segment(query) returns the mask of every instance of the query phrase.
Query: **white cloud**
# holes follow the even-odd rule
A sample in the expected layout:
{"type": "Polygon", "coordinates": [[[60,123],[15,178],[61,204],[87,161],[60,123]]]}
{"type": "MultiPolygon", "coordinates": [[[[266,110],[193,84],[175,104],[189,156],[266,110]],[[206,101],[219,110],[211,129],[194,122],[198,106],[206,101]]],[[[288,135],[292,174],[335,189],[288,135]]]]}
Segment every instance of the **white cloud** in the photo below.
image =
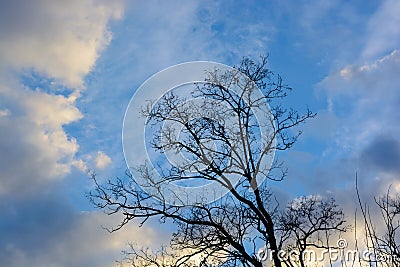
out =
{"type": "Polygon", "coordinates": [[[383,55],[394,49],[398,49],[400,45],[400,15],[400,2],[396,0],[385,0],[381,5],[376,12],[371,18],[368,23],[367,30],[366,44],[362,53],[363,58],[372,59],[383,55]]]}
{"type": "Polygon", "coordinates": [[[102,151],[98,151],[97,156],[95,161],[96,167],[96,168],[101,169],[103,169],[107,167],[112,161],[110,157],[103,152],[102,151]]]}
{"type": "MultiPolygon", "coordinates": [[[[317,85],[317,89],[326,94],[327,106],[329,117],[335,118],[334,129],[330,129],[331,142],[325,150],[329,159],[310,171],[313,175],[310,181],[312,192],[332,191],[334,196],[345,210],[347,214],[352,214],[357,207],[357,200],[355,196],[355,173],[358,172],[358,180],[363,201],[373,206],[374,202],[373,196],[384,194],[390,185],[397,191],[399,173],[397,168],[400,152],[397,141],[400,134],[398,106],[400,106],[399,76],[400,70],[400,37],[399,18],[400,6],[398,1],[384,0],[374,14],[358,12],[348,17],[356,21],[362,22],[358,29],[359,33],[355,34],[357,28],[347,27],[352,30],[342,46],[341,35],[332,35],[336,40],[330,40],[341,50],[349,54],[344,61],[338,60],[341,52],[335,51],[334,55],[333,68],[342,64],[338,71],[330,74],[317,85]],[[363,26],[367,19],[367,27],[363,26]],[[346,45],[351,40],[350,46],[346,45]]],[[[323,122],[315,128],[315,132],[325,132],[327,128],[331,128],[331,123],[324,121],[325,110],[322,119],[316,119],[323,122]]],[[[370,210],[372,217],[379,216],[378,212],[370,210]]],[[[369,10],[366,5],[362,10],[369,10]]]]}
{"type": "Polygon", "coordinates": [[[346,66],[341,70],[325,78],[318,86],[326,91],[328,99],[333,103],[332,112],[338,114],[340,111],[341,124],[337,130],[338,143],[350,150],[356,153],[376,137],[383,134],[396,134],[400,133],[400,129],[398,125],[399,117],[397,110],[400,103],[400,91],[398,90],[400,67],[400,52],[396,50],[389,54],[367,64],[346,66]]]}
{"type": "Polygon", "coordinates": [[[313,195],[303,196],[297,197],[291,201],[288,205],[294,210],[298,210],[308,203],[309,202],[313,202],[318,203],[322,201],[323,199],[323,197],[322,196],[318,194],[319,195],[313,195]]]}
{"type": "Polygon", "coordinates": [[[5,117],[10,115],[10,111],[7,109],[2,109],[4,110],[0,110],[0,117],[5,117]]]}
{"type": "Polygon", "coordinates": [[[48,1],[44,0],[36,1],[18,1],[2,1],[0,12],[0,31],[3,36],[0,41],[0,57],[1,67],[6,68],[12,67],[18,70],[25,68],[33,68],[37,71],[59,80],[70,87],[82,86],[83,78],[92,68],[100,52],[111,39],[111,34],[107,29],[107,24],[110,18],[119,18],[123,10],[118,1],[48,1]]]}
{"type": "Polygon", "coordinates": [[[76,156],[79,149],[78,141],[66,131],[66,127],[78,121],[84,116],[76,106],[76,100],[80,95],[80,90],[84,87],[83,78],[90,72],[101,52],[111,39],[111,34],[107,27],[109,20],[119,18],[122,14],[122,6],[120,1],[49,1],[45,0],[33,1],[18,1],[2,1],[0,5],[0,32],[2,37],[0,41],[0,128],[0,167],[2,171],[0,178],[0,195],[15,192],[29,193],[37,192],[45,182],[54,179],[59,179],[69,173],[74,166],[81,170],[87,169],[85,163],[76,156]],[[32,70],[49,80],[42,86],[47,88],[30,88],[30,84],[21,84],[17,76],[22,72],[26,73],[32,70]],[[72,88],[69,92],[61,94],[54,89],[63,85],[72,88]]]}
{"type": "Polygon", "coordinates": [[[80,162],[74,157],[79,148],[76,139],[68,135],[63,128],[66,125],[77,121],[82,118],[82,114],[76,107],[73,99],[60,95],[54,95],[39,91],[32,91],[26,88],[22,88],[15,83],[8,86],[0,86],[1,105],[7,105],[7,116],[0,117],[1,132],[0,137],[0,145],[2,152],[0,156],[0,168],[2,169],[0,194],[17,190],[21,191],[37,189],[35,186],[50,179],[62,176],[70,172],[72,166],[80,162]],[[24,186],[28,181],[31,186],[24,186]]]}
{"type": "MultiPolygon", "coordinates": [[[[362,64],[354,64],[345,66],[340,70],[328,76],[318,85],[318,89],[325,93],[328,101],[329,112],[335,119],[335,128],[331,130],[331,140],[325,150],[327,159],[315,168],[311,170],[312,176],[309,180],[313,192],[332,191],[334,196],[348,214],[352,214],[357,207],[357,200],[355,196],[355,174],[358,173],[358,181],[362,199],[371,206],[375,205],[373,197],[385,193],[391,184],[394,190],[398,190],[398,178],[400,174],[398,164],[400,157],[400,143],[397,138],[400,134],[400,115],[397,110],[400,105],[399,77],[400,69],[400,51],[394,50],[386,55],[362,64]]],[[[327,126],[323,122],[319,127],[323,129],[327,126]]],[[[371,215],[379,214],[371,211],[371,215]]]]}

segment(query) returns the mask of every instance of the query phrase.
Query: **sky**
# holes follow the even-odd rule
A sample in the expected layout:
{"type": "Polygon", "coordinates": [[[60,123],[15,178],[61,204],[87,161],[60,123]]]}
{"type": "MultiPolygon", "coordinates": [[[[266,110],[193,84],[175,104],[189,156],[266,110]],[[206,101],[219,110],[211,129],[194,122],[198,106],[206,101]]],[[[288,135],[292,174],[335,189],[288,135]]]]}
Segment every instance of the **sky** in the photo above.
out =
{"type": "Polygon", "coordinates": [[[302,195],[317,194],[334,197],[350,215],[356,209],[354,186],[357,171],[363,199],[368,202],[376,195],[384,193],[391,184],[393,193],[400,192],[400,75],[400,2],[396,0],[368,1],[357,0],[351,1],[135,1],[78,0],[64,1],[37,0],[33,1],[7,0],[0,2],[0,207],[0,265],[13,267],[88,266],[111,267],[121,256],[120,251],[126,249],[129,241],[149,246],[156,246],[169,237],[170,226],[151,223],[140,228],[134,223],[111,235],[103,228],[115,226],[119,221],[119,216],[106,216],[90,204],[84,194],[94,187],[87,174],[88,169],[94,171],[101,181],[124,174],[126,167],[122,151],[121,132],[125,110],[136,89],[153,74],[175,64],[198,60],[213,61],[231,65],[239,64],[243,56],[256,57],[269,54],[269,68],[283,77],[285,83],[294,88],[286,103],[302,111],[307,107],[319,115],[302,126],[303,134],[292,150],[278,156],[284,160],[289,172],[286,180],[273,186],[280,199],[286,200],[302,195]]]}

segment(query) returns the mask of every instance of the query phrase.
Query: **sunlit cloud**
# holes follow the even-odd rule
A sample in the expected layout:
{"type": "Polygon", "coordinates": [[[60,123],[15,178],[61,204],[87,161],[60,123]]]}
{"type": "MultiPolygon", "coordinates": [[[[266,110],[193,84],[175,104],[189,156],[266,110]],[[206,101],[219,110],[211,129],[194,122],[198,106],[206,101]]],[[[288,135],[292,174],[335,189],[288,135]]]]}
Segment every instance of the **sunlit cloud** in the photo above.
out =
{"type": "Polygon", "coordinates": [[[122,7],[118,1],[109,2],[85,1],[33,1],[4,1],[0,13],[0,30],[3,36],[0,41],[0,61],[3,68],[14,68],[18,70],[29,68],[33,68],[37,71],[59,80],[67,86],[76,87],[82,86],[84,76],[91,70],[101,51],[111,41],[111,33],[106,26],[110,19],[120,18],[122,14],[122,7]]]}
{"type": "MultiPolygon", "coordinates": [[[[21,188],[28,181],[32,184],[21,191],[32,191],[43,182],[54,178],[58,179],[68,174],[73,166],[83,169],[85,164],[75,156],[79,150],[79,144],[75,137],[65,131],[64,126],[78,122],[84,115],[76,106],[76,100],[79,95],[79,90],[84,87],[83,79],[91,70],[102,49],[110,42],[111,34],[107,27],[108,20],[122,16],[122,6],[117,2],[109,3],[105,2],[53,1],[26,2],[22,1],[7,1],[2,3],[0,11],[0,28],[3,37],[0,41],[0,76],[2,80],[0,87],[2,114],[0,121],[2,127],[0,145],[6,152],[1,154],[2,182],[0,195],[21,188]],[[67,93],[59,94],[51,88],[31,88],[29,84],[24,84],[19,81],[18,72],[25,72],[31,69],[55,80],[56,88],[63,85],[71,87],[67,93]]],[[[48,87],[53,88],[54,84],[49,84],[48,87]]]]}
{"type": "Polygon", "coordinates": [[[96,164],[96,168],[100,169],[104,169],[106,167],[111,164],[112,161],[111,158],[102,151],[99,151],[97,154],[96,161],[95,159],[96,164]]]}

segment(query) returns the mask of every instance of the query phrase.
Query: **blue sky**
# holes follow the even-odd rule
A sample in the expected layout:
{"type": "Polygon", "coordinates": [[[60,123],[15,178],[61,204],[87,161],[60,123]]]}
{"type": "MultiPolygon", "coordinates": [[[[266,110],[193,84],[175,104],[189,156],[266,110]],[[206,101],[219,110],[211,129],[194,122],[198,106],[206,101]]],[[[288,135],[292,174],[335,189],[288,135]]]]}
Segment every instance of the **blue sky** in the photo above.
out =
{"type": "Polygon", "coordinates": [[[303,135],[292,150],[280,156],[289,168],[289,175],[283,183],[274,185],[277,193],[282,200],[309,194],[332,195],[351,215],[354,209],[354,177],[357,170],[365,199],[384,192],[391,183],[393,191],[400,192],[400,86],[400,2],[395,0],[371,1],[154,1],[33,1],[9,1],[0,3],[0,200],[0,266],[112,266],[129,240],[154,247],[168,238],[168,226],[149,225],[139,229],[134,223],[114,235],[108,234],[102,227],[118,224],[118,217],[108,217],[91,207],[84,195],[93,186],[84,171],[89,168],[95,170],[101,179],[123,175],[126,168],[122,152],[121,135],[124,112],[135,90],[151,75],[174,64],[197,60],[209,60],[231,65],[238,64],[243,56],[269,55],[271,69],[282,76],[294,90],[287,100],[288,104],[302,110],[308,105],[319,116],[303,126],[303,135]]]}

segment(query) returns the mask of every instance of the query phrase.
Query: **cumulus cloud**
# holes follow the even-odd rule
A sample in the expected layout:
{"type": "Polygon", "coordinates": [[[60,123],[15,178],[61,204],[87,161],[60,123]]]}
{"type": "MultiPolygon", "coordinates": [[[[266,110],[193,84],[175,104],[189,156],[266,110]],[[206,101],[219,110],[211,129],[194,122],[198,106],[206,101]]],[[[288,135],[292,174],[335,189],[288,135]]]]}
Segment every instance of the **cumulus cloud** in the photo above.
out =
{"type": "MultiPolygon", "coordinates": [[[[77,100],[85,86],[84,78],[92,69],[101,52],[111,40],[111,33],[108,28],[109,20],[119,18],[122,14],[122,6],[120,1],[18,1],[1,1],[0,6],[0,97],[0,207],[2,214],[0,224],[6,231],[2,231],[0,243],[0,266],[113,266],[121,250],[125,247],[132,234],[149,243],[153,233],[150,229],[144,228],[139,232],[133,224],[115,235],[110,235],[99,227],[116,225],[119,220],[115,217],[111,218],[97,212],[79,212],[69,203],[80,200],[67,199],[65,193],[59,189],[63,179],[75,167],[81,170],[87,170],[86,163],[80,157],[79,142],[68,128],[75,125],[85,116],[77,106],[77,100]],[[25,79],[24,75],[39,77],[41,81],[38,85],[31,80],[25,79]]],[[[97,163],[100,167],[105,167],[112,160],[103,152],[98,154],[97,163]]]]}
{"type": "MultiPolygon", "coordinates": [[[[82,214],[72,210],[59,195],[48,196],[49,192],[58,192],[57,183],[61,178],[70,173],[74,166],[82,170],[87,169],[85,162],[78,158],[79,146],[78,141],[64,128],[83,119],[83,113],[76,107],[76,100],[83,86],[83,77],[88,74],[100,52],[110,39],[110,34],[106,29],[107,20],[116,15],[115,8],[104,3],[52,1],[2,1],[0,5],[0,31],[2,35],[0,42],[0,170],[0,206],[3,212],[0,223],[8,232],[1,232],[0,251],[0,266],[48,266],[52,264],[59,266],[112,266],[112,260],[116,258],[122,246],[123,239],[121,235],[108,236],[99,229],[100,223],[108,220],[95,213],[82,214]],[[44,75],[56,83],[55,87],[69,86],[73,88],[61,92],[54,90],[54,84],[46,84],[42,87],[32,86],[19,79],[19,74],[31,69],[44,75]]],[[[108,157],[102,154],[99,162],[105,167],[108,157]]]]}
{"type": "Polygon", "coordinates": [[[70,136],[64,131],[63,126],[81,119],[83,114],[75,107],[75,103],[72,98],[59,95],[48,94],[39,90],[34,91],[22,88],[16,84],[8,86],[0,84],[1,105],[7,106],[5,115],[0,117],[1,130],[0,135],[0,145],[1,149],[0,162],[1,176],[0,195],[17,191],[24,192],[37,189],[36,187],[52,178],[61,177],[69,172],[72,166],[80,162],[74,157],[79,148],[76,139],[70,136]]]}
{"type": "Polygon", "coordinates": [[[73,165],[82,171],[86,169],[85,163],[76,157],[79,149],[78,141],[66,131],[65,127],[80,120],[83,116],[76,106],[76,99],[80,95],[79,91],[84,87],[83,78],[89,73],[100,53],[109,42],[111,37],[107,25],[111,18],[120,18],[122,10],[121,2],[83,1],[20,1],[2,1],[0,5],[0,30],[2,37],[0,41],[0,123],[1,127],[0,140],[1,153],[0,158],[0,167],[2,171],[0,178],[0,194],[10,194],[16,190],[24,193],[33,192],[51,179],[63,177],[70,172],[73,165]],[[32,70],[46,77],[43,86],[32,86],[27,82],[23,82],[19,75],[32,70]],[[56,89],[67,85],[67,89],[61,92],[56,89]]]}
{"type": "Polygon", "coordinates": [[[97,168],[99,169],[103,169],[107,167],[112,161],[110,157],[102,151],[98,151],[97,156],[95,162],[97,168]]]}
{"type": "Polygon", "coordinates": [[[32,68],[48,76],[58,79],[70,87],[82,86],[83,78],[92,68],[100,52],[111,40],[111,34],[106,27],[110,18],[119,18],[123,10],[118,1],[81,1],[77,0],[69,1],[18,1],[2,1],[0,11],[0,31],[3,36],[0,41],[0,61],[3,68],[13,67],[18,70],[25,68],[32,68]]]}

